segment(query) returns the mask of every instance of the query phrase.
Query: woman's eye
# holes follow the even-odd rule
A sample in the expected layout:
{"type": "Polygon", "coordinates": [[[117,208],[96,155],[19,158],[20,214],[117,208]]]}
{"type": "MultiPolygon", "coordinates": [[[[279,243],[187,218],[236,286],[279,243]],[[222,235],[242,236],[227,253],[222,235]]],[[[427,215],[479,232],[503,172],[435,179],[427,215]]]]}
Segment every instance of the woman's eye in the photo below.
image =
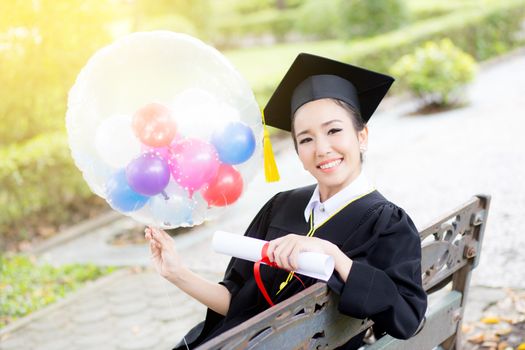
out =
{"type": "Polygon", "coordinates": [[[313,139],[308,137],[306,138],[304,138],[299,141],[299,144],[303,144],[311,141],[313,139]]]}
{"type": "Polygon", "coordinates": [[[328,131],[329,136],[330,134],[334,134],[341,131],[343,129],[339,128],[333,128],[328,131]]]}

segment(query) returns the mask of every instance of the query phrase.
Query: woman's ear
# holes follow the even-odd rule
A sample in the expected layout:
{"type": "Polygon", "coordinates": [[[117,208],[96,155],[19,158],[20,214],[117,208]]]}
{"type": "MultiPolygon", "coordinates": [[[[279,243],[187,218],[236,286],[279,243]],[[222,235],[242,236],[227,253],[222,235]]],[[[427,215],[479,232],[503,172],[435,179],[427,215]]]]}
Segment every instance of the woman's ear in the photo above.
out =
{"type": "Polygon", "coordinates": [[[368,128],[366,124],[363,129],[357,133],[358,140],[360,147],[360,149],[366,150],[368,146],[368,128]]]}

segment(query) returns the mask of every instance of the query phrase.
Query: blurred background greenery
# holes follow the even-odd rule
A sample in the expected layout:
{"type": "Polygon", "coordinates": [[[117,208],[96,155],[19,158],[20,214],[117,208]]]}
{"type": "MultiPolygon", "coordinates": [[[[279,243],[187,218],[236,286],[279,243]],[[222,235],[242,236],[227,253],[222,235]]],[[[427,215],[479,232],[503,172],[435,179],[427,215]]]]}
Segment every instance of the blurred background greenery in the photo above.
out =
{"type": "MultiPolygon", "coordinates": [[[[451,45],[443,49],[449,53],[458,50],[474,59],[450,68],[459,70],[450,90],[454,90],[471,79],[475,63],[503,54],[525,44],[525,0],[191,0],[0,0],[0,208],[0,254],[25,250],[29,244],[52,235],[63,227],[93,216],[109,207],[88,189],[69,153],[64,124],[68,92],[80,70],[95,51],[127,33],[160,29],[188,33],[221,50],[249,81],[262,107],[292,61],[299,52],[319,54],[386,72],[393,72],[392,67],[397,66],[399,84],[392,93],[398,93],[411,88],[415,79],[416,95],[426,98],[444,85],[434,78],[444,70],[431,69],[441,63],[431,60],[424,66],[416,64],[418,48],[429,46],[428,42],[449,38],[451,45]]],[[[14,266],[1,259],[0,294],[5,294],[7,277],[14,266]]],[[[17,260],[20,266],[26,266],[29,262],[17,260]]],[[[445,65],[450,58],[441,60],[445,65]]]]}
{"type": "MultiPolygon", "coordinates": [[[[71,159],[65,135],[64,119],[67,106],[67,93],[80,70],[95,51],[129,32],[162,29],[188,33],[220,49],[249,81],[262,107],[293,59],[301,51],[320,54],[386,72],[392,72],[392,67],[404,56],[412,53],[427,42],[450,38],[453,46],[480,62],[525,44],[524,25],[525,5],[522,0],[271,0],[0,0],[0,159],[0,250],[19,250],[28,242],[51,235],[62,227],[96,214],[107,207],[104,202],[91,194],[71,159]]],[[[433,90],[443,88],[443,84],[435,79],[440,69],[418,68],[407,57],[393,93],[418,85],[417,96],[433,96],[433,90]],[[411,77],[412,85],[403,79],[411,77]]],[[[457,65],[459,70],[472,71],[468,65],[457,65]]],[[[452,81],[452,90],[456,85],[467,81],[452,81]]],[[[458,72],[457,77],[466,77],[465,72],[458,72]]],[[[430,60],[427,66],[436,66],[436,62],[430,60]]]]}

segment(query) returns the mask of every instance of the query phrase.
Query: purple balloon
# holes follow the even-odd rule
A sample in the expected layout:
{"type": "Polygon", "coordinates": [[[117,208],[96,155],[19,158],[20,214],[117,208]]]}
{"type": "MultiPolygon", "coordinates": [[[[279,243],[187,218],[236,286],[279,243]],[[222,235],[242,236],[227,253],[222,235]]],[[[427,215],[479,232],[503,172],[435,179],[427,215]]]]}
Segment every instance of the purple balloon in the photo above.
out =
{"type": "Polygon", "coordinates": [[[162,192],[168,184],[170,179],[170,170],[166,161],[160,157],[151,152],[149,152],[138,157],[128,164],[126,171],[126,176],[129,186],[136,192],[148,196],[153,196],[162,192]]]}

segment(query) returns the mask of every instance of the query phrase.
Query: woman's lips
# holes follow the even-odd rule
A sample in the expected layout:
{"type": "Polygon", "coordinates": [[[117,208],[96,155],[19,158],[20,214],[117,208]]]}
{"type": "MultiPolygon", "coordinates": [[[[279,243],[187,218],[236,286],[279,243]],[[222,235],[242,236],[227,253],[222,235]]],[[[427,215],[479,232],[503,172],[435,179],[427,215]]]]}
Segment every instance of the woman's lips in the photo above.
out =
{"type": "Polygon", "coordinates": [[[317,168],[324,172],[330,172],[335,171],[335,170],[340,164],[343,160],[343,158],[339,158],[337,159],[333,159],[327,160],[322,162],[317,165],[317,168]]]}

